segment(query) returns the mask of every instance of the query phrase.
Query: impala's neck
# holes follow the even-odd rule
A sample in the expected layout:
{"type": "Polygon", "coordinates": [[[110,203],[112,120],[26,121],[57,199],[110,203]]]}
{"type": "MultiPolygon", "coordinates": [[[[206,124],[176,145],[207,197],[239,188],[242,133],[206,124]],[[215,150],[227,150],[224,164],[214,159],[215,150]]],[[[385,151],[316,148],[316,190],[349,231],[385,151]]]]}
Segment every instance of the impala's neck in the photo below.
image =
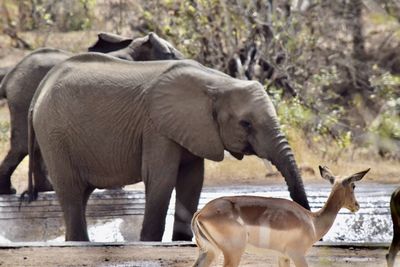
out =
{"type": "Polygon", "coordinates": [[[314,222],[317,240],[316,241],[320,240],[328,231],[331,227],[339,211],[342,207],[344,203],[344,197],[345,191],[337,187],[341,185],[334,185],[330,194],[327,201],[321,210],[315,213],[315,222],[314,222]]]}

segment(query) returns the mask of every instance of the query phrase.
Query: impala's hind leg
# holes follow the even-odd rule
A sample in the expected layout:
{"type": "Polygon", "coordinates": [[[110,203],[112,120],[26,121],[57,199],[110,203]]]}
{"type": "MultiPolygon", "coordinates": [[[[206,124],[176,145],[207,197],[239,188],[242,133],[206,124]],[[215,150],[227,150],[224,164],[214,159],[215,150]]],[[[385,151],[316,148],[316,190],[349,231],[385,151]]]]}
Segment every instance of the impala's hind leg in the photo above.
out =
{"type": "Polygon", "coordinates": [[[280,256],[279,258],[278,265],[280,267],[290,267],[290,260],[289,258],[284,256],[280,256]]]}
{"type": "Polygon", "coordinates": [[[206,267],[210,266],[217,256],[217,254],[215,251],[211,250],[206,250],[208,251],[203,250],[199,250],[199,254],[197,259],[196,261],[193,265],[193,267],[206,267]]]}
{"type": "Polygon", "coordinates": [[[400,248],[400,237],[399,233],[394,233],[393,239],[391,244],[389,250],[388,254],[386,254],[387,266],[389,267],[393,267],[396,256],[400,248]]]}
{"type": "Polygon", "coordinates": [[[288,255],[293,262],[296,267],[308,267],[308,264],[305,258],[304,254],[297,252],[289,252],[288,255]]]}
{"type": "Polygon", "coordinates": [[[218,219],[224,227],[223,236],[218,236],[219,233],[214,236],[216,241],[224,256],[224,267],[234,267],[239,266],[240,261],[241,257],[245,250],[247,242],[247,234],[245,230],[242,225],[235,221],[228,219],[224,223],[224,219],[218,219]],[[230,239],[223,239],[227,237],[230,237],[230,239]]]}

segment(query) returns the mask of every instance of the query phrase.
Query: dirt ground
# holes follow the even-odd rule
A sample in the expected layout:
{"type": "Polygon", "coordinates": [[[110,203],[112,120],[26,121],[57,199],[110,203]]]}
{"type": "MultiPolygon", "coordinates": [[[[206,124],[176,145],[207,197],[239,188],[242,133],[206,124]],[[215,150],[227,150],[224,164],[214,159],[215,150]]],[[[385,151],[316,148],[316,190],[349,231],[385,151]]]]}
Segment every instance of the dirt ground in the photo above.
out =
{"type": "MultiPolygon", "coordinates": [[[[193,246],[152,246],[140,244],[119,246],[102,246],[46,247],[27,247],[8,249],[0,249],[0,266],[39,266],[43,267],[52,266],[161,266],[174,266],[178,267],[191,266],[197,257],[197,249],[193,246]]],[[[312,248],[307,257],[307,260],[310,266],[331,266],[340,267],[344,266],[363,267],[373,267],[386,266],[385,259],[386,249],[382,248],[344,248],[319,246],[312,248]]],[[[242,257],[241,266],[277,266],[278,256],[271,252],[261,254],[253,254],[245,253],[242,257]]],[[[216,265],[221,266],[224,257],[220,256],[216,265]]]]}

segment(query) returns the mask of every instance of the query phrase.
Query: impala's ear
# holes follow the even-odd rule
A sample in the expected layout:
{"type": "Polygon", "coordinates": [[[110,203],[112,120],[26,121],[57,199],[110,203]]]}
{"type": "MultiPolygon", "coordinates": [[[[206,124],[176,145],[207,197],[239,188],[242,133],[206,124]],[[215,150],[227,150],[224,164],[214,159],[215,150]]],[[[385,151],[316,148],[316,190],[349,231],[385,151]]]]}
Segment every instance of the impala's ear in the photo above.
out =
{"type": "Polygon", "coordinates": [[[148,103],[150,118],[158,131],[182,146],[197,156],[217,161],[221,161],[224,156],[224,148],[219,133],[219,127],[213,115],[213,89],[210,87],[216,75],[212,75],[199,68],[183,62],[167,71],[148,89],[146,99],[148,103]]]}
{"type": "Polygon", "coordinates": [[[324,179],[329,181],[332,185],[335,181],[335,177],[332,173],[328,167],[324,166],[319,166],[320,173],[322,178],[324,178],[324,179]]]}
{"type": "Polygon", "coordinates": [[[115,35],[115,34],[102,32],[98,34],[98,38],[97,42],[90,47],[88,49],[89,52],[96,52],[107,53],[119,50],[127,47],[132,42],[132,38],[127,38],[119,35],[115,35]]]}
{"type": "Polygon", "coordinates": [[[344,186],[348,185],[350,183],[358,181],[362,179],[366,174],[367,173],[369,172],[370,168],[369,169],[362,171],[352,175],[349,177],[343,180],[342,183],[344,186]]]}

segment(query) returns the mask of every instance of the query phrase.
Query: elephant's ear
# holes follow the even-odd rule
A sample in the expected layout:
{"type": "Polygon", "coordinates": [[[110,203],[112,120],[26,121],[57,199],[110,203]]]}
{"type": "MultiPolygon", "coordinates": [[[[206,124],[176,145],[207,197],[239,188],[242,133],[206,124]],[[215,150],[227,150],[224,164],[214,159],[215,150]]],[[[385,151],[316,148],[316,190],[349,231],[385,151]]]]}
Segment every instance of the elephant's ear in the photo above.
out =
{"type": "Polygon", "coordinates": [[[110,33],[107,33],[103,32],[98,34],[98,38],[97,42],[90,47],[88,49],[89,52],[96,52],[107,53],[119,50],[128,47],[132,41],[132,39],[110,33]]]}
{"type": "Polygon", "coordinates": [[[171,59],[183,59],[184,57],[182,53],[175,48],[167,41],[159,37],[157,34],[153,33],[149,33],[148,38],[149,36],[149,42],[154,49],[159,49],[157,50],[163,51],[170,54],[171,59]]]}
{"type": "Polygon", "coordinates": [[[133,40],[130,46],[134,52],[133,58],[137,61],[157,60],[174,59],[184,59],[183,55],[168,42],[160,37],[155,33],[151,32],[149,34],[143,37],[137,38],[133,40]]]}
{"type": "Polygon", "coordinates": [[[197,156],[220,162],[224,156],[224,148],[219,133],[218,125],[213,114],[213,99],[210,87],[210,81],[215,78],[192,65],[187,66],[183,63],[179,66],[175,66],[170,70],[166,72],[154,82],[147,92],[146,101],[148,101],[149,115],[151,120],[158,131],[182,146],[197,156]]]}

